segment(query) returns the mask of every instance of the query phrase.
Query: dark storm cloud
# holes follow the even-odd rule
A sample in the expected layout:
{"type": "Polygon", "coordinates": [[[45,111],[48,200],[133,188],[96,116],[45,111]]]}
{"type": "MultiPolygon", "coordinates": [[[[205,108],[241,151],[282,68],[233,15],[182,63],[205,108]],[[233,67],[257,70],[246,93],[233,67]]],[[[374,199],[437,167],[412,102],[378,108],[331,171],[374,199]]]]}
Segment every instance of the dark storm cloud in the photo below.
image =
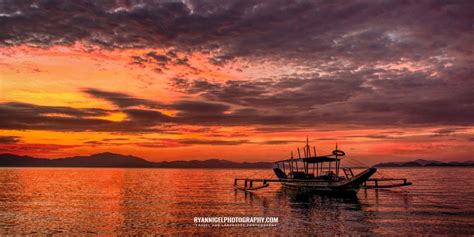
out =
{"type": "Polygon", "coordinates": [[[12,102],[6,102],[4,103],[0,103],[0,128],[5,129],[34,129],[57,130],[86,130],[105,129],[113,125],[111,122],[104,120],[91,118],[91,117],[108,115],[111,111],[91,108],[79,109],[61,106],[42,106],[24,103],[12,102]]]}
{"type": "Polygon", "coordinates": [[[129,94],[115,92],[111,92],[90,88],[86,88],[82,90],[88,94],[97,98],[106,100],[119,107],[120,108],[124,108],[143,105],[152,108],[161,108],[163,105],[159,103],[152,101],[133,97],[128,95],[129,94]]]}
{"type": "Polygon", "coordinates": [[[297,140],[270,140],[266,141],[260,143],[262,144],[269,145],[278,145],[283,144],[296,143],[300,143],[303,141],[297,140]]]}
{"type": "Polygon", "coordinates": [[[171,58],[166,57],[168,56],[157,54],[156,52],[152,51],[153,52],[150,52],[144,55],[146,55],[146,56],[151,58],[156,61],[161,63],[165,63],[171,60],[169,59],[171,58]]]}
{"type": "Polygon", "coordinates": [[[224,104],[200,101],[178,101],[166,104],[134,97],[124,93],[110,92],[94,89],[86,89],[84,92],[110,102],[118,108],[109,110],[88,108],[77,108],[57,106],[41,106],[32,104],[12,102],[0,103],[0,129],[20,129],[66,131],[106,131],[129,132],[173,132],[166,128],[165,124],[204,125],[226,125],[230,126],[256,124],[281,124],[290,120],[290,116],[264,114],[252,109],[230,109],[230,106],[224,104]],[[127,117],[122,121],[112,121],[97,117],[110,115],[117,112],[123,112],[127,117]],[[163,114],[159,109],[175,110],[177,115],[171,116],[163,114]]]}
{"type": "Polygon", "coordinates": [[[464,78],[471,78],[465,74],[474,72],[470,70],[454,73],[454,77],[446,77],[443,71],[433,76],[431,71],[411,71],[404,69],[383,69],[363,68],[356,71],[335,71],[328,75],[310,74],[305,76],[285,77],[271,79],[228,81],[223,83],[198,80],[189,80],[182,78],[175,79],[171,82],[171,86],[188,94],[196,94],[210,101],[221,102],[263,111],[272,112],[276,115],[291,115],[297,126],[325,124],[363,125],[386,126],[411,125],[415,126],[426,125],[468,125],[474,123],[474,81],[464,78]]]}
{"type": "Polygon", "coordinates": [[[166,55],[156,53],[155,51],[151,51],[140,56],[136,55],[132,56],[132,60],[131,65],[138,65],[142,67],[146,67],[147,65],[151,65],[155,66],[155,71],[159,73],[166,69],[171,65],[177,65],[184,66],[194,71],[199,70],[193,67],[188,63],[189,61],[187,57],[183,56],[179,57],[176,50],[170,50],[166,52],[166,55]]]}
{"type": "Polygon", "coordinates": [[[358,80],[349,81],[348,86],[341,85],[337,88],[341,91],[332,93],[333,82],[326,79],[286,79],[279,81],[253,82],[247,81],[237,82],[233,81],[204,87],[198,93],[209,100],[180,100],[170,103],[164,103],[138,98],[125,93],[105,91],[91,88],[83,90],[86,94],[111,102],[116,108],[111,110],[84,108],[74,108],[58,106],[42,106],[24,103],[8,102],[0,104],[1,129],[35,129],[69,131],[107,131],[130,132],[170,132],[164,125],[245,126],[274,126],[273,129],[279,130],[304,128],[317,125],[372,126],[394,126],[445,125],[469,125],[474,123],[474,100],[471,92],[473,88],[471,81],[462,81],[457,84],[446,84],[442,81],[435,80],[417,85],[410,79],[365,81],[364,87],[358,80]],[[126,114],[126,119],[118,122],[97,118],[117,112],[126,114]],[[161,112],[162,109],[176,111],[172,117],[161,112]],[[233,93],[227,96],[223,92],[234,86],[233,93]],[[458,93],[452,95],[443,93],[447,88],[458,93]],[[304,88],[313,88],[307,94],[304,88]],[[295,90],[301,93],[293,94],[295,90]],[[421,90],[424,96],[420,97],[421,90]]]}
{"type": "Polygon", "coordinates": [[[180,113],[193,114],[221,114],[229,109],[229,106],[223,104],[201,101],[189,101],[181,100],[167,104],[149,100],[137,98],[124,93],[116,92],[112,92],[90,88],[82,90],[86,93],[94,97],[105,100],[112,103],[126,113],[136,117],[152,117],[156,118],[162,116],[158,111],[138,109],[129,109],[132,107],[146,107],[152,109],[171,109],[179,111],[180,113]]]}
{"type": "Polygon", "coordinates": [[[233,104],[245,106],[252,106],[256,108],[268,108],[268,107],[304,110],[310,110],[314,106],[342,101],[345,101],[355,93],[364,91],[365,89],[361,87],[363,81],[359,79],[344,80],[309,78],[311,79],[291,78],[282,78],[278,80],[250,81],[228,81],[224,83],[212,83],[200,80],[189,82],[183,79],[174,79],[172,85],[179,90],[183,90],[187,93],[193,93],[198,94],[209,100],[220,101],[233,104]]]}
{"type": "Polygon", "coordinates": [[[65,131],[107,131],[130,132],[166,132],[156,127],[169,120],[169,118],[157,111],[130,109],[125,109],[109,110],[90,108],[77,108],[58,106],[41,106],[32,104],[12,102],[0,103],[0,129],[17,129],[65,131]],[[119,111],[124,113],[128,116],[124,121],[116,122],[97,117],[109,115],[119,111]]]}
{"type": "Polygon", "coordinates": [[[16,136],[0,136],[0,144],[13,144],[17,143],[21,141],[20,137],[16,136]]]}
{"type": "Polygon", "coordinates": [[[467,129],[467,127],[450,127],[446,128],[438,129],[434,131],[432,136],[436,137],[443,136],[449,136],[455,134],[459,132],[467,129]]]}
{"type": "Polygon", "coordinates": [[[291,140],[272,140],[260,142],[252,141],[247,139],[233,140],[211,139],[147,139],[152,141],[150,142],[145,142],[129,143],[134,144],[141,146],[148,147],[170,147],[185,146],[200,145],[223,146],[227,146],[247,144],[257,144],[272,145],[276,145],[294,143],[300,143],[303,141],[291,140]]]}
{"type": "Polygon", "coordinates": [[[80,41],[108,48],[141,47],[174,47],[181,50],[219,51],[214,60],[219,63],[236,57],[262,57],[277,56],[287,58],[322,61],[337,57],[351,59],[358,58],[358,63],[393,60],[404,58],[419,59],[427,55],[434,55],[442,52],[469,55],[466,49],[472,41],[473,1],[416,1],[412,2],[394,1],[252,1],[127,1],[123,3],[112,1],[69,1],[47,0],[45,1],[3,1],[0,10],[3,29],[0,41],[3,45],[31,44],[41,46],[49,46],[55,44],[69,44],[80,41]]]}
{"type": "Polygon", "coordinates": [[[228,111],[230,107],[227,105],[215,103],[206,102],[198,101],[178,101],[170,105],[171,108],[177,110],[182,112],[180,113],[201,114],[222,114],[226,111],[228,111]]]}
{"type": "Polygon", "coordinates": [[[231,145],[252,144],[274,145],[277,145],[295,143],[300,143],[304,141],[298,140],[269,140],[260,142],[248,140],[249,139],[233,140],[223,140],[201,139],[177,139],[176,142],[180,144],[187,145],[231,145]]]}
{"type": "Polygon", "coordinates": [[[113,122],[99,119],[90,118],[89,116],[98,116],[107,115],[109,111],[98,109],[78,109],[66,107],[52,106],[40,106],[31,104],[11,102],[7,102],[5,103],[0,103],[0,128],[3,129],[33,129],[56,130],[70,130],[74,131],[81,130],[107,130],[113,127],[113,122]]]}
{"type": "Polygon", "coordinates": [[[182,139],[184,140],[179,140],[180,145],[181,144],[188,145],[237,145],[250,143],[250,141],[248,140],[211,140],[191,139],[182,139]]]}
{"type": "Polygon", "coordinates": [[[127,141],[131,139],[129,138],[106,138],[102,139],[102,141],[106,142],[113,141],[127,141]]]}
{"type": "Polygon", "coordinates": [[[230,125],[228,126],[255,124],[279,124],[291,121],[291,116],[280,114],[273,114],[263,113],[255,109],[249,108],[232,109],[228,104],[195,100],[191,101],[185,100],[179,100],[172,103],[163,103],[137,98],[124,93],[106,91],[94,89],[86,89],[84,92],[94,96],[94,97],[108,101],[117,106],[119,110],[127,115],[131,122],[135,122],[139,126],[148,126],[157,125],[163,123],[189,124],[194,125],[230,125]],[[177,111],[176,116],[171,117],[163,114],[155,109],[167,109],[177,111]]]}
{"type": "Polygon", "coordinates": [[[381,134],[373,134],[371,135],[362,135],[346,136],[344,137],[351,138],[362,138],[379,139],[384,139],[393,138],[387,135],[381,134]]]}
{"type": "Polygon", "coordinates": [[[77,109],[69,107],[59,106],[42,106],[34,105],[26,103],[14,102],[8,102],[4,103],[1,103],[0,109],[3,113],[9,109],[15,109],[15,112],[19,115],[26,114],[24,115],[31,114],[59,114],[65,116],[81,117],[92,116],[103,116],[109,114],[110,111],[102,109],[89,108],[83,109],[77,109]]]}

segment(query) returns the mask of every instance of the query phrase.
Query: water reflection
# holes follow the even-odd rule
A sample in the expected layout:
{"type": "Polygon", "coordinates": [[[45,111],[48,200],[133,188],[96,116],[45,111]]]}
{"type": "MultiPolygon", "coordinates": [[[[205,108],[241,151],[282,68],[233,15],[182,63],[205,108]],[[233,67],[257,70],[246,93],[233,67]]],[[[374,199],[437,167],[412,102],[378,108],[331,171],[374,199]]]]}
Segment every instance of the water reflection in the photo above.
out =
{"type": "Polygon", "coordinates": [[[365,233],[371,233],[371,229],[374,226],[370,220],[373,217],[370,212],[365,211],[357,195],[349,194],[336,194],[313,192],[301,192],[293,189],[289,189],[282,186],[275,192],[273,197],[263,196],[256,192],[246,192],[239,190],[234,191],[236,196],[242,195],[249,206],[261,206],[267,209],[271,208],[271,203],[277,203],[282,222],[280,224],[283,229],[287,230],[298,225],[301,233],[310,230],[314,233],[330,233],[335,234],[360,232],[365,233]],[[293,223],[295,219],[299,223],[293,223]]]}
{"type": "MultiPolygon", "coordinates": [[[[232,189],[233,177],[240,175],[251,175],[256,170],[156,169],[88,169],[10,168],[0,170],[0,235],[17,234],[87,234],[94,233],[102,235],[133,234],[178,234],[215,235],[247,233],[252,235],[261,234],[305,235],[318,234],[355,234],[400,235],[437,233],[454,234],[474,234],[474,209],[470,203],[474,203],[474,182],[472,178],[474,169],[464,170],[458,174],[465,184],[461,190],[451,181],[451,188],[446,192],[447,183],[453,171],[400,169],[392,171],[412,179],[416,185],[397,191],[361,191],[355,196],[336,196],[311,193],[299,193],[276,184],[264,190],[252,193],[232,189]],[[279,217],[278,226],[266,228],[202,228],[194,226],[193,217],[252,216],[279,217]],[[425,176],[415,176],[421,173],[425,176]]],[[[263,176],[267,170],[258,170],[263,176]]]]}
{"type": "Polygon", "coordinates": [[[18,174],[15,169],[6,169],[3,175],[0,175],[0,213],[7,218],[0,218],[0,228],[12,228],[18,224],[17,215],[14,213],[18,213],[20,209],[18,198],[20,197],[19,193],[21,193],[21,184],[19,181],[18,174]]]}

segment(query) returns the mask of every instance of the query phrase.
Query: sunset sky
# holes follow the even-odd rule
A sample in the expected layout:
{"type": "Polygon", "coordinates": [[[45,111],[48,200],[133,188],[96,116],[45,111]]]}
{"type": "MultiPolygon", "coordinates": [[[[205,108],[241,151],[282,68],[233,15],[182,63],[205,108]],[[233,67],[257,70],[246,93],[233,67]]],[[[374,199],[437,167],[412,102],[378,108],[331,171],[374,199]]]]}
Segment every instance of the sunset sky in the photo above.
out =
{"type": "Polygon", "coordinates": [[[471,160],[474,153],[474,67],[473,44],[474,1],[158,1],[0,1],[0,152],[51,158],[109,152],[134,155],[153,161],[220,158],[236,161],[273,161],[285,158],[298,146],[303,146],[307,136],[321,155],[331,152],[336,144],[352,158],[371,164],[383,161],[404,161],[416,159],[433,159],[442,161],[471,160]]]}

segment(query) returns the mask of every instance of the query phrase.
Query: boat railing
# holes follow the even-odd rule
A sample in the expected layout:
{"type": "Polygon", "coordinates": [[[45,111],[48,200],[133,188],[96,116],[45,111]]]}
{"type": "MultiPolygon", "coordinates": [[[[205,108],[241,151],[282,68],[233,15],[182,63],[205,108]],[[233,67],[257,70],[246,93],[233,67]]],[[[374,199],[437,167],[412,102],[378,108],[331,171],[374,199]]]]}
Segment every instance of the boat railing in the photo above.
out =
{"type": "Polygon", "coordinates": [[[343,171],[347,179],[349,179],[353,177],[354,177],[354,175],[352,169],[347,167],[345,167],[344,166],[343,171]]]}

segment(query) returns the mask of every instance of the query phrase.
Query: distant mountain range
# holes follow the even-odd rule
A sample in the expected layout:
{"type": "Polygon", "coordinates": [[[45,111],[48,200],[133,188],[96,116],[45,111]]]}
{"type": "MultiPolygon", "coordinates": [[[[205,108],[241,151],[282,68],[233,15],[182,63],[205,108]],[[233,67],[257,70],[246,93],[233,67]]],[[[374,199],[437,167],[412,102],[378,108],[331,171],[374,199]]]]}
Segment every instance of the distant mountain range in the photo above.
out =
{"type": "Polygon", "coordinates": [[[218,159],[210,159],[201,161],[197,160],[183,161],[174,161],[154,162],[148,161],[138,157],[106,152],[87,156],[78,156],[54,159],[36,158],[28,156],[21,156],[13,154],[0,154],[0,167],[119,167],[142,168],[271,168],[274,163],[268,162],[259,162],[251,163],[245,162],[241,163],[218,159]]]}
{"type": "MultiPolygon", "coordinates": [[[[118,167],[141,168],[272,168],[273,162],[255,162],[251,163],[247,162],[239,163],[221,159],[196,160],[184,161],[172,161],[154,162],[148,161],[138,157],[107,152],[86,156],[78,156],[54,159],[38,158],[27,156],[21,156],[13,154],[0,154],[0,167],[118,167]]],[[[380,163],[373,166],[376,167],[429,167],[452,166],[474,166],[474,161],[456,162],[443,162],[432,160],[424,160],[420,159],[415,161],[405,162],[396,162],[380,163]]]]}
{"type": "Polygon", "coordinates": [[[380,163],[373,166],[376,167],[436,167],[455,166],[474,166],[474,161],[456,162],[443,162],[432,160],[428,160],[418,159],[418,160],[406,162],[396,162],[380,163]]]}

